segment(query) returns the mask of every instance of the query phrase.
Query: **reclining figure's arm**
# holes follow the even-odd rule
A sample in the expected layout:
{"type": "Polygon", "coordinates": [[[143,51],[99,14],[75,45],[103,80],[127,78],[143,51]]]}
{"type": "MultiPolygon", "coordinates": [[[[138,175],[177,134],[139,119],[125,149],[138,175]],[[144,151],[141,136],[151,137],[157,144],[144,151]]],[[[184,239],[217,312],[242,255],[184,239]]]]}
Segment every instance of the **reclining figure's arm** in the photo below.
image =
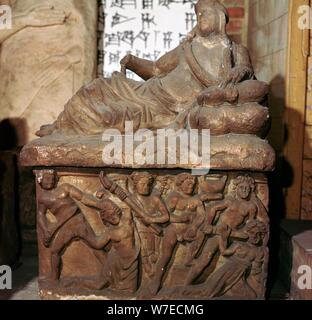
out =
{"type": "Polygon", "coordinates": [[[252,76],[254,72],[253,73],[253,68],[251,62],[249,54],[248,49],[242,45],[236,44],[235,43],[234,58],[235,67],[237,67],[246,68],[246,72],[248,70],[250,74],[250,76],[252,76]]]}
{"type": "Polygon", "coordinates": [[[161,75],[166,74],[175,69],[179,62],[179,56],[178,52],[179,50],[179,46],[173,50],[167,53],[154,62],[149,60],[139,58],[130,54],[126,55],[120,62],[121,66],[121,70],[123,73],[127,69],[131,70],[143,79],[146,80],[156,76],[156,77],[161,75]]]}
{"type": "Polygon", "coordinates": [[[251,62],[248,50],[243,45],[235,44],[234,42],[233,47],[233,58],[234,66],[231,70],[230,72],[221,84],[221,87],[224,88],[228,85],[230,84],[235,85],[242,81],[243,80],[248,80],[253,78],[254,76],[254,71],[251,62]]]}

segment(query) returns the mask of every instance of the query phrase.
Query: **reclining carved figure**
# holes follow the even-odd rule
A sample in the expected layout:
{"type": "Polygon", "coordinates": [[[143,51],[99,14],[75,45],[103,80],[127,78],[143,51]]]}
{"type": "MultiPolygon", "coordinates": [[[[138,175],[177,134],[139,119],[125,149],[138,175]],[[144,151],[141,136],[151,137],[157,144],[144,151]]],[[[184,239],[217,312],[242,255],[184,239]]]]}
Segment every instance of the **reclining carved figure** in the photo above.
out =
{"type": "MultiPolygon", "coordinates": [[[[197,107],[216,107],[222,105],[238,105],[247,104],[252,110],[259,103],[263,101],[268,91],[268,87],[265,83],[255,80],[254,74],[247,49],[231,41],[226,33],[225,28],[229,18],[226,8],[216,0],[201,0],[194,6],[197,17],[197,26],[178,47],[167,53],[158,60],[154,62],[139,58],[130,54],[121,59],[121,67],[122,71],[129,69],[146,81],[136,81],[126,78],[124,73],[115,72],[111,78],[100,78],[81,88],[65,106],[64,110],[53,124],[44,126],[37,132],[37,136],[45,136],[53,133],[90,135],[101,134],[106,128],[113,128],[124,132],[125,121],[133,121],[134,131],[141,128],[154,130],[174,125],[178,121],[197,107]]],[[[269,116],[263,107],[260,111],[260,121],[257,117],[255,125],[260,128],[269,116]]],[[[204,118],[199,127],[203,124],[210,129],[210,124],[205,121],[206,114],[198,111],[195,116],[204,118]]],[[[234,133],[255,133],[253,132],[241,132],[233,126],[234,133]]],[[[247,118],[247,123],[254,119],[254,113],[247,118]]],[[[193,127],[196,122],[192,116],[191,121],[193,127]]],[[[218,128],[218,132],[222,133],[222,128],[218,128]]]]}

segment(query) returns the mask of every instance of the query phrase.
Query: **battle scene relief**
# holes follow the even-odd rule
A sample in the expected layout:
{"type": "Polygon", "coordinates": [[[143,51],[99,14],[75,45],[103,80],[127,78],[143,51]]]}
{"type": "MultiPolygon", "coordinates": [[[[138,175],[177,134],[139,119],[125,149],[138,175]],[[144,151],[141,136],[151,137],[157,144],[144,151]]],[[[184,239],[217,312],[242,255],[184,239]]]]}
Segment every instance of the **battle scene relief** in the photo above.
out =
{"type": "Polygon", "coordinates": [[[69,295],[93,295],[112,298],[161,299],[191,298],[206,299],[222,299],[231,298],[264,299],[268,255],[267,244],[269,233],[269,223],[267,215],[268,199],[267,181],[263,174],[230,173],[214,172],[201,176],[191,175],[188,171],[174,170],[159,170],[139,171],[123,170],[73,173],[50,169],[35,171],[37,184],[37,224],[39,247],[39,279],[42,296],[46,295],[49,290],[56,294],[69,295]]]}

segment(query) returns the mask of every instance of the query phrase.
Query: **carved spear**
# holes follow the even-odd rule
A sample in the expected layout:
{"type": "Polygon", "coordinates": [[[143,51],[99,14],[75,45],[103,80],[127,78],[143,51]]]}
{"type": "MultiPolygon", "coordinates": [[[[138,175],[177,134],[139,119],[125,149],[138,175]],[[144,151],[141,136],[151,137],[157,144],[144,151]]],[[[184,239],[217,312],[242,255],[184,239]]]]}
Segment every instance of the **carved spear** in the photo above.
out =
{"type": "Polygon", "coordinates": [[[144,215],[141,208],[137,205],[130,194],[124,190],[118,185],[112,181],[105,175],[103,171],[102,171],[99,176],[101,182],[104,188],[113,194],[117,196],[120,200],[128,205],[134,212],[137,218],[145,225],[158,235],[162,234],[162,228],[159,226],[155,224],[151,224],[149,225],[145,222],[144,215]]]}

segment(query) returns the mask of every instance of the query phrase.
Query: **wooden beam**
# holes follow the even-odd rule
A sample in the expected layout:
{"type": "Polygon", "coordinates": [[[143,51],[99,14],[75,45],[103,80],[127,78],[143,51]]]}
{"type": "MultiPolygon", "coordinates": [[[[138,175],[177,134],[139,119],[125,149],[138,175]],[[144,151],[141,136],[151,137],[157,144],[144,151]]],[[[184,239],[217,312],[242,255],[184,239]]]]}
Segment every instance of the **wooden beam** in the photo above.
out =
{"type": "MultiPolygon", "coordinates": [[[[286,99],[285,122],[287,133],[287,139],[284,150],[284,154],[293,171],[293,181],[291,186],[285,190],[286,202],[286,211],[288,219],[300,219],[301,213],[302,179],[303,175],[304,132],[305,120],[306,93],[307,77],[307,63],[309,52],[309,30],[301,30],[298,26],[298,20],[300,16],[298,12],[299,6],[306,5],[310,5],[310,0],[289,0],[289,19],[288,42],[286,81],[286,99]]],[[[287,171],[283,174],[289,174],[287,171]]]]}

